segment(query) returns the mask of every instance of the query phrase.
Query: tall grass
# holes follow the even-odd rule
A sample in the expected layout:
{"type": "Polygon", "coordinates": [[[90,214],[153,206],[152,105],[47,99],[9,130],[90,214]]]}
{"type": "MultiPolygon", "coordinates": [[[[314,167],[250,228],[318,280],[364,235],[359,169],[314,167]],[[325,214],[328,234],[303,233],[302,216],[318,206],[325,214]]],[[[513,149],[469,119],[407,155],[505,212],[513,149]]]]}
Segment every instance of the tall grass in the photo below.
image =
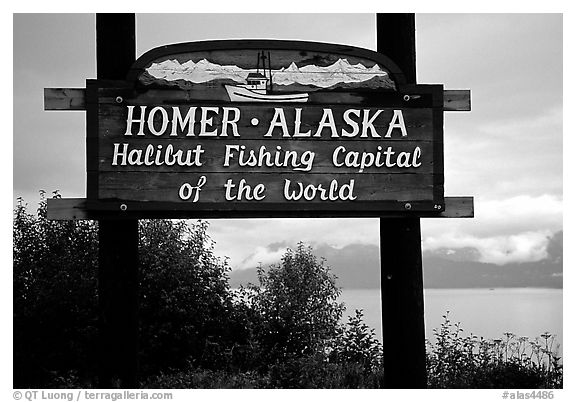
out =
{"type": "MultiPolygon", "coordinates": [[[[463,336],[464,328],[450,320],[447,313],[441,326],[433,331],[433,339],[427,341],[426,365],[429,388],[521,388],[540,389],[563,388],[563,368],[554,334],[544,333],[533,340],[508,332],[498,339],[487,339],[473,335],[463,336]]],[[[264,372],[248,371],[244,372],[206,371],[192,368],[188,371],[157,376],[148,380],[143,386],[151,388],[382,388],[385,383],[385,374],[382,368],[382,346],[375,337],[374,331],[363,322],[362,311],[357,311],[342,330],[339,338],[328,348],[310,356],[278,362],[264,372]]]]}
{"type": "Polygon", "coordinates": [[[488,339],[474,335],[463,336],[464,331],[458,323],[451,322],[447,312],[439,329],[433,329],[434,340],[427,340],[427,359],[428,387],[433,388],[562,388],[563,368],[559,354],[559,347],[554,336],[547,332],[540,335],[533,340],[523,336],[518,336],[510,332],[504,333],[502,338],[488,339]]]}

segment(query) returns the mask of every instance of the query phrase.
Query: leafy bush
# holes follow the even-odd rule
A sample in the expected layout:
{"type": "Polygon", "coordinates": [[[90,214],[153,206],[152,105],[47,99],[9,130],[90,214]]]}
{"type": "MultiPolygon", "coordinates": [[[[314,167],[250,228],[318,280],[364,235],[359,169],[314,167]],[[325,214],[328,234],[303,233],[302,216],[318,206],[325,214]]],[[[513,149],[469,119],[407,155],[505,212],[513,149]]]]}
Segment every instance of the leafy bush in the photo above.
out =
{"type": "Polygon", "coordinates": [[[342,367],[338,364],[329,362],[327,358],[321,353],[316,353],[311,355],[294,358],[290,358],[276,363],[270,367],[269,382],[266,388],[295,388],[306,389],[329,388],[338,388],[342,381],[342,367]]]}
{"type": "Polygon", "coordinates": [[[348,322],[345,326],[341,326],[338,336],[335,338],[332,351],[330,353],[331,358],[339,363],[354,364],[358,365],[363,371],[367,373],[380,370],[382,366],[382,345],[376,337],[375,330],[364,323],[362,310],[355,310],[355,315],[348,318],[348,322]]]}
{"type": "Polygon", "coordinates": [[[43,191],[36,216],[27,212],[27,206],[20,197],[14,212],[13,229],[13,277],[14,369],[14,388],[40,387],[53,382],[67,382],[66,378],[76,378],[77,373],[89,374],[94,371],[96,356],[97,316],[97,235],[95,223],[88,221],[51,221],[46,218],[46,201],[43,191]]]}
{"type": "Polygon", "coordinates": [[[279,360],[286,360],[311,355],[322,349],[327,341],[335,336],[344,307],[342,303],[337,302],[341,290],[336,285],[336,279],[323,259],[319,261],[310,248],[299,243],[296,250],[287,249],[280,264],[270,266],[268,271],[259,266],[258,273],[259,286],[251,285],[241,294],[245,310],[251,310],[250,332],[261,350],[260,356],[264,359],[263,363],[273,363],[279,360]]]}
{"type": "Polygon", "coordinates": [[[140,234],[139,256],[141,269],[140,297],[140,323],[141,365],[145,374],[159,369],[184,368],[190,362],[202,367],[220,367],[226,359],[225,351],[235,336],[236,327],[232,322],[232,302],[227,275],[229,268],[226,261],[216,257],[213,252],[213,244],[206,232],[208,223],[200,221],[193,225],[184,221],[156,220],[141,220],[139,228],[140,234]]]}
{"type": "Polygon", "coordinates": [[[287,249],[280,264],[270,266],[268,270],[259,266],[258,273],[259,284],[240,289],[235,300],[235,310],[243,312],[249,341],[247,347],[254,359],[251,367],[268,380],[259,385],[269,388],[352,388],[377,387],[383,383],[381,366],[382,348],[374,332],[363,321],[363,315],[360,310],[343,326],[340,321],[344,308],[344,304],[337,302],[341,290],[336,286],[336,278],[322,259],[318,260],[311,248],[300,242],[295,250],[287,249]]]}
{"type": "MultiPolygon", "coordinates": [[[[14,386],[18,388],[64,386],[93,386],[97,362],[97,321],[98,225],[92,221],[51,221],[46,218],[46,200],[42,192],[38,214],[27,213],[27,205],[20,199],[14,211],[13,229],[14,337],[14,386]]],[[[219,367],[227,363],[230,350],[235,343],[245,343],[242,323],[237,324],[236,313],[232,308],[232,294],[229,289],[227,273],[229,269],[227,262],[214,256],[213,244],[206,234],[207,223],[160,220],[141,220],[139,224],[140,296],[140,360],[143,373],[149,375],[172,368],[186,368],[190,362],[203,367],[219,367]]]]}

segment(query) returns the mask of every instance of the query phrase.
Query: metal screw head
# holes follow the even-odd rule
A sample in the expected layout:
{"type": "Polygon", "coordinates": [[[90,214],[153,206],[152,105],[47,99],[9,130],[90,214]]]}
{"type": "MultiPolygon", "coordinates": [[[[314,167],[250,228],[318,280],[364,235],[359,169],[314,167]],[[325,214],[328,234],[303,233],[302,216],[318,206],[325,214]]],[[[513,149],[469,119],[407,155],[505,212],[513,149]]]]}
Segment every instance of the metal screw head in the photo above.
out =
{"type": "Polygon", "coordinates": [[[404,206],[406,210],[411,210],[412,207],[410,203],[406,203],[404,206]]]}
{"type": "Polygon", "coordinates": [[[120,210],[122,211],[126,211],[127,209],[127,205],[125,204],[121,204],[120,206],[120,210]]]}
{"type": "Polygon", "coordinates": [[[411,99],[410,95],[404,95],[403,98],[404,101],[409,101],[411,99]]]}
{"type": "Polygon", "coordinates": [[[121,96],[117,96],[115,100],[117,104],[118,102],[119,104],[123,102],[123,98],[121,96]]]}

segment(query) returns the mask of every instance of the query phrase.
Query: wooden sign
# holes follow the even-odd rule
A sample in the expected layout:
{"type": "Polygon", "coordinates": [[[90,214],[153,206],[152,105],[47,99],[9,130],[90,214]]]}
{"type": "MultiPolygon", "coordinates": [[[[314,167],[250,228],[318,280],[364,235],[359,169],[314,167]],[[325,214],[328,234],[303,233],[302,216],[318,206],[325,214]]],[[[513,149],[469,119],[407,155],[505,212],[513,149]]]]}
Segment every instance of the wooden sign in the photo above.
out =
{"type": "Polygon", "coordinates": [[[126,81],[88,80],[85,100],[88,117],[88,200],[142,202],[152,209],[188,209],[198,211],[271,211],[282,209],[301,211],[397,211],[440,211],[444,210],[443,133],[444,90],[442,85],[406,85],[401,71],[385,56],[365,49],[306,42],[264,41],[220,41],[179,44],[157,48],[141,56],[132,67],[126,81]]]}

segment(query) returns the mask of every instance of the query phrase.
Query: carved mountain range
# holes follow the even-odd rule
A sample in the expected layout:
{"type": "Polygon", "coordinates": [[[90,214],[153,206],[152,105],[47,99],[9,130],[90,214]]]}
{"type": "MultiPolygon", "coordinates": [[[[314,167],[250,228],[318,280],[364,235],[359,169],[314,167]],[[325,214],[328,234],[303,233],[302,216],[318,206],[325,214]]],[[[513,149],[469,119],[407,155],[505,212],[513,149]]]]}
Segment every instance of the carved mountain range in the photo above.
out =
{"type": "MultiPolygon", "coordinates": [[[[360,63],[350,64],[347,59],[340,59],[332,64],[324,67],[311,64],[300,67],[293,62],[287,67],[272,70],[272,80],[274,85],[285,86],[297,84],[319,88],[331,88],[343,85],[351,87],[366,87],[364,83],[370,83],[368,87],[375,87],[394,88],[394,83],[389,77],[388,72],[383,70],[377,63],[371,67],[367,67],[360,63]]],[[[196,84],[224,80],[229,80],[244,84],[249,73],[256,72],[256,69],[246,69],[233,65],[219,65],[202,58],[197,63],[191,60],[181,63],[173,58],[157,63],[153,63],[144,71],[148,74],[141,75],[141,82],[150,83],[150,78],[171,82],[182,81],[196,84]]]]}

